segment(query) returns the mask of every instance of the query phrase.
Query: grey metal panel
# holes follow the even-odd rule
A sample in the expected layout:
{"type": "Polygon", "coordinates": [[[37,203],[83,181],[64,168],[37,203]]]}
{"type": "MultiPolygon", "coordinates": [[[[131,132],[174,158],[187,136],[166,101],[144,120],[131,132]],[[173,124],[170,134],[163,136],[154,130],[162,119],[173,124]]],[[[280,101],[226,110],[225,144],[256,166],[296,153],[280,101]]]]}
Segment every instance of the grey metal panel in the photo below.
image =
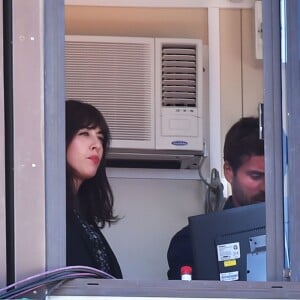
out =
{"type": "Polygon", "coordinates": [[[45,175],[46,183],[46,261],[47,270],[65,266],[65,256],[66,250],[65,241],[65,198],[65,114],[64,85],[64,0],[57,0],[55,1],[44,1],[44,14],[45,34],[44,38],[45,44],[45,133],[45,163],[46,171],[45,175]]]}
{"type": "Polygon", "coordinates": [[[44,143],[44,120],[43,49],[43,2],[39,0],[16,0],[12,2],[13,8],[13,53],[14,125],[14,177],[15,255],[15,281],[45,270],[45,182],[44,143]]]}
{"type": "Polygon", "coordinates": [[[286,17],[287,35],[287,52],[286,75],[287,114],[288,126],[288,186],[289,196],[288,200],[289,222],[289,233],[290,241],[289,245],[291,274],[291,281],[300,281],[300,229],[300,207],[299,196],[300,178],[299,174],[300,166],[300,141],[299,137],[300,127],[300,106],[299,102],[300,96],[300,71],[299,67],[300,39],[300,26],[299,22],[300,12],[300,3],[296,0],[288,0],[286,3],[287,19],[286,17]]]}
{"type": "MultiPolygon", "coordinates": [[[[55,289],[48,293],[47,299],[71,299],[75,296],[79,299],[86,299],[93,296],[95,298],[102,299],[102,296],[109,296],[105,299],[110,299],[114,297],[121,300],[123,296],[126,299],[147,299],[147,297],[153,297],[163,299],[181,298],[198,299],[291,299],[299,299],[300,295],[299,284],[289,282],[283,283],[269,282],[265,283],[261,282],[224,282],[202,281],[182,281],[178,280],[164,281],[137,281],[121,280],[99,279],[78,279],[69,281],[55,289]]],[[[40,294],[38,299],[42,298],[42,294],[40,294]]]]}
{"type": "Polygon", "coordinates": [[[279,281],[283,279],[284,257],[283,220],[283,181],[282,158],[282,126],[281,95],[280,40],[280,16],[279,12],[280,4],[280,0],[263,0],[263,30],[264,52],[264,125],[265,149],[266,185],[266,202],[267,246],[267,272],[269,281],[279,281]]]}
{"type": "MultiPolygon", "coordinates": [[[[3,25],[2,27],[3,21],[3,0],[0,3],[0,63],[0,163],[0,223],[0,270],[7,270],[6,269],[6,224],[5,201],[5,149],[4,144],[5,146],[4,139],[4,89],[3,66],[3,25]]],[[[6,271],[0,271],[0,287],[6,285],[6,271]]]]}

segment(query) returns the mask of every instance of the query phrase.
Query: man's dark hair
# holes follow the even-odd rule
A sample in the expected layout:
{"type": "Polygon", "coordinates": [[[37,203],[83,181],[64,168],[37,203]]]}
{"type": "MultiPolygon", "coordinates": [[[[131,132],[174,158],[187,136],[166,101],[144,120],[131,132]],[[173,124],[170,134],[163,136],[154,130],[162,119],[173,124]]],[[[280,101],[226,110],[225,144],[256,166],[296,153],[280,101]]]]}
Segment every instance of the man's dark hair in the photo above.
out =
{"type": "Polygon", "coordinates": [[[264,156],[264,142],[259,137],[259,122],[258,118],[250,117],[243,117],[231,127],[227,133],[225,139],[223,155],[224,153],[224,161],[227,161],[233,170],[234,173],[236,173],[237,169],[241,166],[246,159],[253,155],[258,156],[264,156]]]}

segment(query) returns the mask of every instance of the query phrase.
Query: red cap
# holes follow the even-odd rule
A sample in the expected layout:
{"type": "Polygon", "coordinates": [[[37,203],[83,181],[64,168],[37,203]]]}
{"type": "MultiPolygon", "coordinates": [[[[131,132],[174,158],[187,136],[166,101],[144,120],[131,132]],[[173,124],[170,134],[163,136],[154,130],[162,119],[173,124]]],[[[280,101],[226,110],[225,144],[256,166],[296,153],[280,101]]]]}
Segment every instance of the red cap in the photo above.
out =
{"type": "Polygon", "coordinates": [[[192,274],[192,267],[190,266],[182,266],[181,269],[181,274],[192,274]]]}

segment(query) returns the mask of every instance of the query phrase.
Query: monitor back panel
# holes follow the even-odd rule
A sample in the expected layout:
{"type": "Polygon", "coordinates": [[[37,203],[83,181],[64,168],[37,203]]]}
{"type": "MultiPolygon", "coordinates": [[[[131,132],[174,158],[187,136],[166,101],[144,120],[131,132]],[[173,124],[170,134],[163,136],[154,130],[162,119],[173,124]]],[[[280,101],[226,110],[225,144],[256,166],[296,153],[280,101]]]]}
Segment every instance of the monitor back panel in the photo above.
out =
{"type": "Polygon", "coordinates": [[[194,265],[193,266],[193,279],[200,280],[247,280],[247,253],[249,253],[249,238],[265,235],[265,202],[257,204],[230,209],[219,212],[189,217],[189,221],[192,244],[194,265]],[[239,273],[230,274],[231,271],[239,273]],[[223,274],[223,278],[220,278],[220,274],[223,274]],[[236,243],[238,243],[239,250],[236,243]],[[233,252],[236,250],[238,253],[233,252]]]}

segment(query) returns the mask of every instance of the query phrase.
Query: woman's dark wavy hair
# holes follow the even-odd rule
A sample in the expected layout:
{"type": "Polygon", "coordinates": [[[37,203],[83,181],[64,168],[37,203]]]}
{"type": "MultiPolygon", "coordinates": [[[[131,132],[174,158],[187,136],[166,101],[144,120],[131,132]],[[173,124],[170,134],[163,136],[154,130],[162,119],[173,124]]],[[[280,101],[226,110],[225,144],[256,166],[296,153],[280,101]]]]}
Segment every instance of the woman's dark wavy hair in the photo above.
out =
{"type": "Polygon", "coordinates": [[[85,180],[80,187],[77,195],[76,195],[74,183],[74,171],[66,162],[66,182],[67,204],[67,209],[77,209],[84,215],[88,222],[92,223],[95,222],[99,224],[100,228],[104,227],[107,222],[109,226],[119,218],[113,214],[113,205],[114,201],[112,191],[106,175],[106,155],[110,140],[110,135],[109,128],[102,114],[92,105],[75,100],[66,100],[66,150],[74,137],[79,130],[83,128],[94,128],[99,127],[103,136],[103,154],[102,159],[95,176],[92,178],[85,180]],[[79,200],[79,204],[75,202],[79,200]]]}
{"type": "Polygon", "coordinates": [[[223,155],[224,153],[224,161],[228,161],[235,174],[238,169],[244,162],[248,158],[254,155],[257,156],[264,156],[264,142],[259,137],[259,122],[258,118],[252,117],[243,117],[231,127],[227,133],[225,139],[223,155]]]}

